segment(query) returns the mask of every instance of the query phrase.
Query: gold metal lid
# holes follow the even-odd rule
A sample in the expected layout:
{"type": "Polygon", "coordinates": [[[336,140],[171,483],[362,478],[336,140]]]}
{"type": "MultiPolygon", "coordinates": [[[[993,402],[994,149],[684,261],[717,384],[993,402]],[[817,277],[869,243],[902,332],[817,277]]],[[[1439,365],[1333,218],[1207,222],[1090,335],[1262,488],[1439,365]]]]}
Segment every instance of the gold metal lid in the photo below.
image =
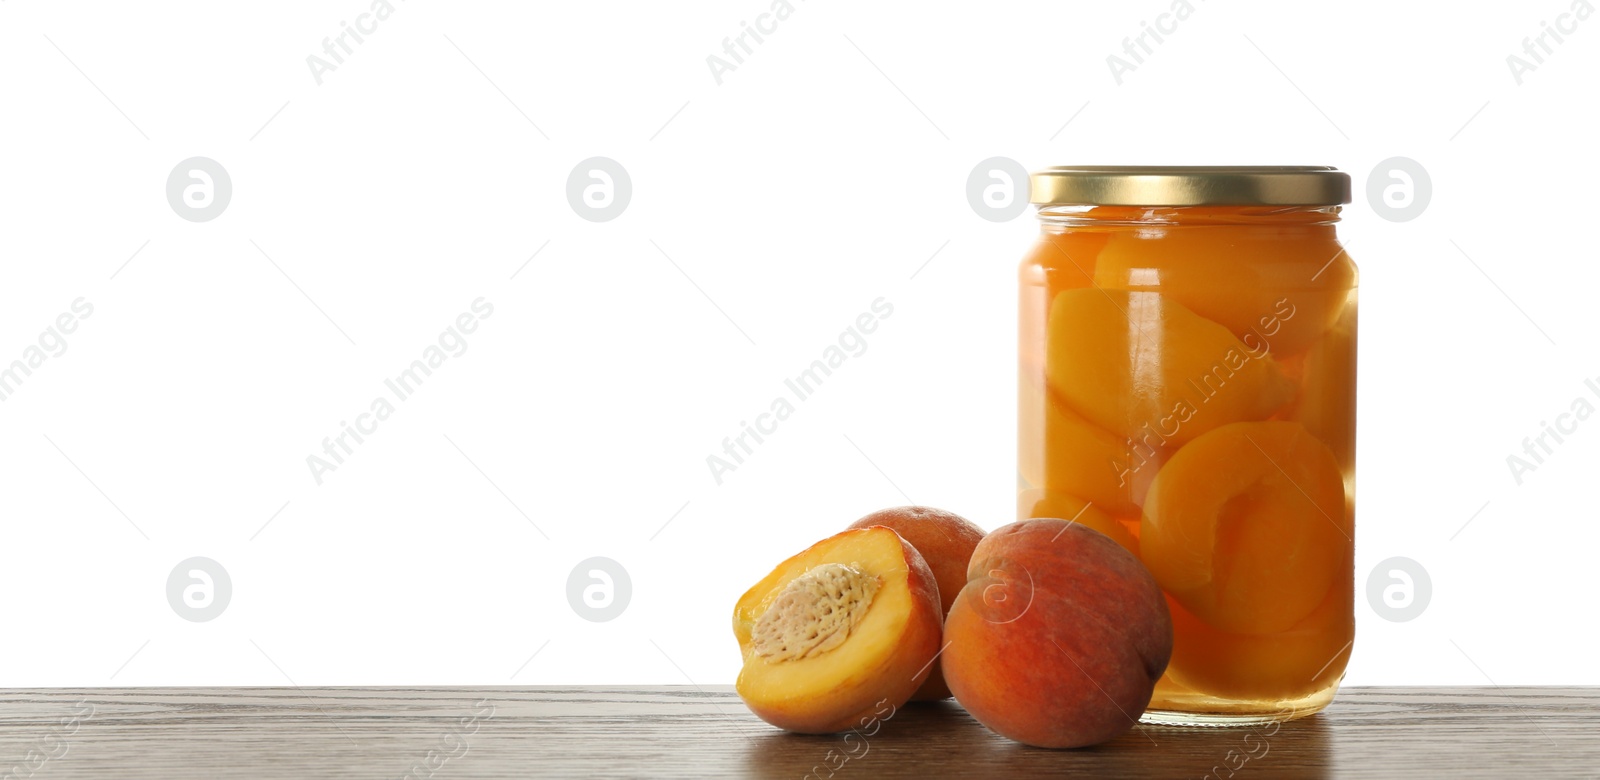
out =
{"type": "Polygon", "coordinates": [[[1031,203],[1039,205],[1159,206],[1256,205],[1332,206],[1351,202],[1350,175],[1327,166],[1058,166],[1031,174],[1031,203]]]}

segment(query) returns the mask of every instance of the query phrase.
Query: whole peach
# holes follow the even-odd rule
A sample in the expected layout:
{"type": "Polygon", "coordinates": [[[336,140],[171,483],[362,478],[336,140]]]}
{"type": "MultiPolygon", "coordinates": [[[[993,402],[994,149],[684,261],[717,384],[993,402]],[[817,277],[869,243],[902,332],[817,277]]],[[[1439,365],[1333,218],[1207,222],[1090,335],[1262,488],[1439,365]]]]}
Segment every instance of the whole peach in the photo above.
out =
{"type": "MultiPolygon", "coordinates": [[[[885,526],[895,531],[920,553],[933,572],[941,597],[941,617],[947,614],[967,580],[967,569],[974,550],[984,535],[984,530],[959,515],[940,509],[918,506],[904,506],[875,511],[852,524],[849,529],[885,526]]],[[[912,701],[930,701],[948,698],[951,694],[936,659],[932,672],[913,697],[912,701]]]]}
{"type": "Polygon", "coordinates": [[[1153,577],[1132,554],[1101,533],[1065,520],[1040,518],[1018,521],[988,534],[974,552],[967,581],[945,623],[944,677],[957,700],[980,722],[1001,735],[1034,746],[1052,748],[1080,747],[1109,740],[1135,725],[1172,654],[1172,622],[1163,596],[1153,577]]]}

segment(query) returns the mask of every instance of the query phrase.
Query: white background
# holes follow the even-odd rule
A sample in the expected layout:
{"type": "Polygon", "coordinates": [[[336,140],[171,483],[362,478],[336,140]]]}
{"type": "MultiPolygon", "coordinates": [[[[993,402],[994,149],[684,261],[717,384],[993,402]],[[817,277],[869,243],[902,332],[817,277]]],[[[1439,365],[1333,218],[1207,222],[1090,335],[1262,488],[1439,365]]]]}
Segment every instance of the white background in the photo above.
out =
{"type": "Polygon", "coordinates": [[[1433,600],[1418,620],[1391,624],[1358,597],[1358,637],[1346,684],[1600,683],[1593,659],[1599,422],[1587,422],[1518,486],[1505,461],[1597,377],[1594,112],[1600,20],[1586,19],[1518,86],[1506,61],[1568,2],[1283,4],[1204,0],[1119,86],[1106,62],[1168,3],[803,3],[718,86],[706,62],[769,2],[516,4],[397,0],[393,15],[318,86],[305,61],[367,2],[100,4],[93,9],[15,0],[0,4],[0,362],[15,360],[81,295],[95,312],[0,408],[1,685],[592,683],[731,683],[739,661],[728,620],[735,598],[778,561],[872,510],[911,501],[952,509],[991,529],[1013,513],[1015,267],[1037,230],[1030,215],[992,224],[968,207],[964,182],[978,160],[1005,155],[1032,169],[1060,163],[1332,164],[1352,173],[1358,194],[1340,230],[1362,269],[1358,588],[1379,560],[1406,555],[1431,573],[1433,600]],[[305,462],[480,295],[495,313],[320,487],[305,462]],[[705,463],[880,296],[895,310],[855,356],[719,486],[705,463]],[[234,196],[222,216],[199,224],[177,218],[164,193],[169,171],[189,156],[212,157],[230,172],[234,196]],[[188,623],[167,604],[165,579],[180,559],[214,557],[232,574],[233,600],[217,620],[188,623]],[[568,172],[596,154],[624,164],[635,190],[626,212],[610,223],[581,220],[565,197],[568,172]],[[591,555],[620,561],[634,583],[630,606],[611,623],[583,621],[567,604],[567,574],[591,555]],[[1375,164],[1398,154],[1431,172],[1433,199],[1417,220],[1380,220],[1364,194],[1375,164]]]}

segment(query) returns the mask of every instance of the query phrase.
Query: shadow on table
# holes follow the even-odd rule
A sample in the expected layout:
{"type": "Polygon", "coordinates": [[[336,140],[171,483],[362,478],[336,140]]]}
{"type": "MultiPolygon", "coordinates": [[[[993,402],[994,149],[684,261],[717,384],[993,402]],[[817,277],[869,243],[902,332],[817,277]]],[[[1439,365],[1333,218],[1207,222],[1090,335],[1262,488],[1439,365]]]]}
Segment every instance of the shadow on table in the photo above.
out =
{"type": "Polygon", "coordinates": [[[791,734],[775,730],[748,740],[743,769],[752,778],[844,778],[913,777],[919,780],[961,774],[981,774],[999,777],[1056,777],[1077,771],[1093,776],[1228,778],[1247,768],[1262,777],[1317,778],[1329,776],[1328,727],[1318,715],[1289,723],[1247,728],[1187,728],[1139,726],[1102,745],[1074,750],[1048,750],[1028,747],[1000,737],[979,724],[957,704],[950,702],[906,705],[883,722],[875,734],[871,729],[821,736],[791,734]]]}

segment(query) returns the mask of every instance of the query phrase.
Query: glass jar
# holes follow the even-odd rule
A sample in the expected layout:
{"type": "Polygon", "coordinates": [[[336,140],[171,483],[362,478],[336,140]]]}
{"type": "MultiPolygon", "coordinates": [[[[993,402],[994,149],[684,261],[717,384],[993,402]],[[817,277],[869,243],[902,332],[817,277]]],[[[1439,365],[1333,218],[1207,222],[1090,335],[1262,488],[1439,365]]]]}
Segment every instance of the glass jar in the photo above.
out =
{"type": "Polygon", "coordinates": [[[1353,576],[1356,328],[1356,268],[1335,238],[1340,204],[1350,202],[1349,176],[1326,167],[1060,167],[1033,174],[1031,190],[1043,226],[1040,240],[1020,267],[1019,518],[1060,517],[1100,530],[1141,558],[1163,588],[1173,618],[1175,649],[1143,721],[1168,724],[1227,725],[1287,720],[1316,712],[1331,702],[1349,657],[1354,635],[1353,576]]]}

